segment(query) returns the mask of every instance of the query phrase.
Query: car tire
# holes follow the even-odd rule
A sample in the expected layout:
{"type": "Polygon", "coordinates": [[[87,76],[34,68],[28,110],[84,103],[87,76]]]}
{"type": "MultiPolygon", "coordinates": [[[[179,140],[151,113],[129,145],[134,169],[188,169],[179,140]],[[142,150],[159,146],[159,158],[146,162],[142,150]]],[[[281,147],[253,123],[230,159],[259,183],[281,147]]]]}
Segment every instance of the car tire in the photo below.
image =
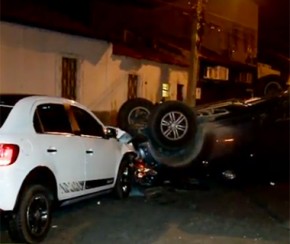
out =
{"type": "Polygon", "coordinates": [[[122,129],[128,132],[132,135],[135,136],[139,134],[142,134],[142,130],[147,127],[148,119],[151,112],[154,106],[152,102],[146,99],[142,98],[133,98],[135,99],[130,99],[125,102],[121,107],[118,112],[117,119],[117,126],[122,129]]]}
{"type": "Polygon", "coordinates": [[[269,97],[278,95],[282,92],[284,88],[282,84],[283,84],[281,77],[276,75],[269,75],[261,78],[257,81],[257,85],[255,87],[255,96],[264,97],[264,96],[269,97]]]}
{"type": "Polygon", "coordinates": [[[132,169],[130,165],[130,163],[128,159],[123,159],[119,167],[118,174],[117,172],[117,177],[113,191],[114,195],[119,199],[123,199],[128,197],[131,191],[132,187],[132,179],[133,181],[132,169]]]}
{"type": "Polygon", "coordinates": [[[181,102],[177,101],[167,101],[155,107],[151,114],[149,118],[148,127],[148,135],[151,142],[156,145],[165,149],[179,149],[184,147],[193,141],[195,136],[197,127],[196,116],[192,108],[181,102]]]}
{"type": "Polygon", "coordinates": [[[50,228],[51,220],[51,200],[49,196],[49,192],[44,186],[40,185],[30,185],[23,190],[18,203],[14,212],[9,216],[8,221],[8,231],[10,236],[13,241],[18,242],[33,243],[40,242],[44,240],[50,228]]]}
{"type": "Polygon", "coordinates": [[[205,149],[205,146],[207,142],[206,128],[202,125],[197,125],[197,131],[194,137],[191,141],[181,148],[173,150],[174,149],[164,149],[163,147],[159,147],[150,141],[148,143],[148,149],[151,155],[155,161],[166,166],[176,168],[185,167],[190,165],[196,163],[205,149]]]}

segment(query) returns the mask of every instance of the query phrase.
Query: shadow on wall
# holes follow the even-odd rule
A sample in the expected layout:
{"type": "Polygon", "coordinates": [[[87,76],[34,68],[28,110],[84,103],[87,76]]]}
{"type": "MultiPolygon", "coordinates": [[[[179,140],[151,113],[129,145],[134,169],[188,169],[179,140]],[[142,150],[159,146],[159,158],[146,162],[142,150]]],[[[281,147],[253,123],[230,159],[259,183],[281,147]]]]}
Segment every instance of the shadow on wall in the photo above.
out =
{"type": "MultiPolygon", "coordinates": [[[[94,99],[89,105],[88,103],[88,107],[92,108],[96,108],[100,107],[100,104],[102,104],[109,98],[114,98],[118,93],[119,95],[121,89],[119,88],[123,86],[122,79],[119,78],[121,77],[117,77],[114,81],[111,82],[109,87],[106,90],[96,97],[95,101],[94,99]]],[[[112,103],[114,104],[113,109],[117,109],[115,108],[119,106],[116,104],[116,100],[112,99],[111,104],[112,107],[112,103]]],[[[119,104],[120,107],[122,105],[120,104],[119,104]]]]}
{"type": "Polygon", "coordinates": [[[124,56],[119,57],[115,55],[112,55],[112,60],[115,61],[120,61],[120,67],[119,65],[120,70],[131,72],[134,71],[138,71],[142,66],[142,62],[141,60],[128,57],[124,56]]]}
{"type": "MultiPolygon", "coordinates": [[[[162,84],[165,83],[169,83],[170,71],[169,65],[167,64],[158,63],[154,64],[153,62],[149,62],[146,60],[130,58],[123,56],[119,57],[121,56],[112,55],[113,62],[114,61],[120,61],[120,67],[119,65],[120,70],[121,70],[129,72],[134,72],[139,71],[142,67],[144,65],[148,65],[146,64],[154,66],[159,67],[160,71],[160,75],[159,82],[155,85],[159,85],[156,91],[155,98],[151,97],[154,100],[158,102],[161,101],[162,97],[162,84]]],[[[148,84],[146,80],[145,85],[148,84]]]]}
{"type": "MultiPolygon", "coordinates": [[[[130,72],[138,71],[142,66],[142,61],[138,59],[134,59],[129,57],[112,55],[111,57],[113,61],[120,61],[120,65],[119,68],[121,71],[125,71],[130,72]]],[[[93,111],[96,116],[106,125],[116,126],[117,124],[117,119],[118,109],[117,111],[118,104],[111,109],[111,111],[93,111]]],[[[114,95],[119,89],[120,91],[119,87],[125,85],[120,80],[118,76],[111,84],[110,89],[108,89],[102,94],[103,95],[98,97],[98,100],[93,101],[89,106],[90,107],[98,107],[98,104],[102,103],[104,101],[109,97],[114,97],[113,93],[114,95]]],[[[120,107],[123,104],[119,104],[120,107]]]]}
{"type": "MultiPolygon", "coordinates": [[[[142,61],[138,59],[134,59],[129,57],[121,56],[111,55],[112,60],[115,61],[120,61],[120,65],[119,67],[120,71],[125,71],[129,72],[138,71],[142,66],[142,61]]],[[[98,104],[100,104],[104,102],[109,97],[114,97],[114,94],[118,94],[117,90],[118,91],[120,91],[120,87],[124,86],[124,84],[120,78],[121,77],[117,77],[114,81],[111,82],[110,89],[108,89],[99,96],[97,100],[93,101],[89,106],[90,107],[99,107],[98,104]]],[[[117,114],[118,112],[117,107],[121,106],[123,104],[116,104],[116,101],[114,101],[115,106],[111,107],[111,111],[94,111],[94,112],[101,121],[106,125],[116,126],[117,122],[117,114]]],[[[101,60],[101,56],[99,56],[100,58],[101,60]]]]}

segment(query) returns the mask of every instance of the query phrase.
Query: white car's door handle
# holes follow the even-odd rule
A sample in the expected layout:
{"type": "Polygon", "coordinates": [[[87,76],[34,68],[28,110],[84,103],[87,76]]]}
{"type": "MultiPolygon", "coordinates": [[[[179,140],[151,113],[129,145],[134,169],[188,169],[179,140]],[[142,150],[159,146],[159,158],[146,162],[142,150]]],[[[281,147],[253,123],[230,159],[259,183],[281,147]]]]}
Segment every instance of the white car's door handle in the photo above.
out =
{"type": "Polygon", "coordinates": [[[92,150],[86,150],[86,154],[93,154],[95,152],[92,150]]]}
{"type": "Polygon", "coordinates": [[[50,148],[48,149],[47,150],[48,153],[53,153],[57,152],[57,149],[50,148]]]}

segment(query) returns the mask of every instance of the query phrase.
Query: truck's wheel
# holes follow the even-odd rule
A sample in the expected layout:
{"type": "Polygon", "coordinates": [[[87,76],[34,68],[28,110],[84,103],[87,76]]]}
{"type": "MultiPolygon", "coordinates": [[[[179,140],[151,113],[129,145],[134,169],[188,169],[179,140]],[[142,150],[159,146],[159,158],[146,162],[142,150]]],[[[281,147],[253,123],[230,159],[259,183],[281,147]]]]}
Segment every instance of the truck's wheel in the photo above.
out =
{"type": "Polygon", "coordinates": [[[21,195],[19,199],[20,199],[15,211],[9,216],[8,223],[8,231],[10,236],[13,241],[19,242],[32,243],[41,242],[46,236],[50,228],[51,220],[51,201],[49,196],[49,192],[44,186],[40,185],[30,185],[25,188],[21,195]]]}
{"type": "Polygon", "coordinates": [[[274,96],[279,95],[282,91],[282,87],[280,83],[276,81],[272,81],[270,82],[269,82],[265,85],[264,90],[264,95],[268,97],[270,96],[274,96]]]}
{"type": "Polygon", "coordinates": [[[132,135],[134,136],[141,133],[142,130],[147,127],[148,119],[151,112],[154,106],[152,102],[146,99],[142,98],[135,98],[133,99],[127,100],[121,107],[119,110],[117,117],[117,123],[118,127],[128,132],[132,135]]]}
{"type": "Polygon", "coordinates": [[[283,82],[280,76],[274,75],[269,75],[261,78],[257,81],[257,85],[255,87],[255,96],[260,96],[262,97],[267,96],[267,97],[279,95],[283,90],[283,82]]]}
{"type": "Polygon", "coordinates": [[[150,116],[148,121],[149,135],[151,141],[155,144],[161,147],[168,149],[177,149],[182,148],[193,140],[196,132],[196,117],[193,109],[181,102],[177,101],[167,101],[155,107],[150,116]]]}
{"type": "Polygon", "coordinates": [[[132,184],[133,176],[132,169],[130,165],[129,159],[123,159],[119,167],[119,168],[115,185],[113,191],[114,195],[119,199],[127,198],[128,197],[130,193],[132,188],[132,184]]]}
{"type": "Polygon", "coordinates": [[[197,128],[197,132],[192,140],[187,144],[181,148],[173,150],[174,149],[166,149],[159,147],[155,144],[149,141],[148,144],[148,149],[153,158],[159,163],[166,165],[170,167],[175,167],[175,168],[188,166],[193,163],[198,159],[205,148],[206,142],[206,132],[204,126],[200,125],[197,128]]]}

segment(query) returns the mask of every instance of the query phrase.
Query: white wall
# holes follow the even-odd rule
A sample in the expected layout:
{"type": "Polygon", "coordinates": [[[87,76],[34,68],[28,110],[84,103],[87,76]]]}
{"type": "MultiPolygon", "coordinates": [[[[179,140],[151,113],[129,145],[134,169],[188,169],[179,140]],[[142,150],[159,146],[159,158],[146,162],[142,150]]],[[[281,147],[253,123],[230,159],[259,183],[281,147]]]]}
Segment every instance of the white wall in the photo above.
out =
{"type": "Polygon", "coordinates": [[[170,94],[172,99],[176,99],[176,89],[177,83],[184,84],[186,90],[187,78],[187,70],[177,67],[143,60],[139,60],[127,57],[112,55],[112,45],[108,42],[64,34],[51,31],[3,22],[0,22],[0,93],[34,93],[60,96],[61,92],[61,60],[63,56],[77,58],[79,62],[78,67],[78,83],[77,100],[95,111],[106,111],[117,110],[127,98],[127,85],[128,75],[131,73],[137,74],[139,78],[138,96],[150,99],[154,102],[160,100],[160,82],[169,82],[171,86],[170,94]]]}

